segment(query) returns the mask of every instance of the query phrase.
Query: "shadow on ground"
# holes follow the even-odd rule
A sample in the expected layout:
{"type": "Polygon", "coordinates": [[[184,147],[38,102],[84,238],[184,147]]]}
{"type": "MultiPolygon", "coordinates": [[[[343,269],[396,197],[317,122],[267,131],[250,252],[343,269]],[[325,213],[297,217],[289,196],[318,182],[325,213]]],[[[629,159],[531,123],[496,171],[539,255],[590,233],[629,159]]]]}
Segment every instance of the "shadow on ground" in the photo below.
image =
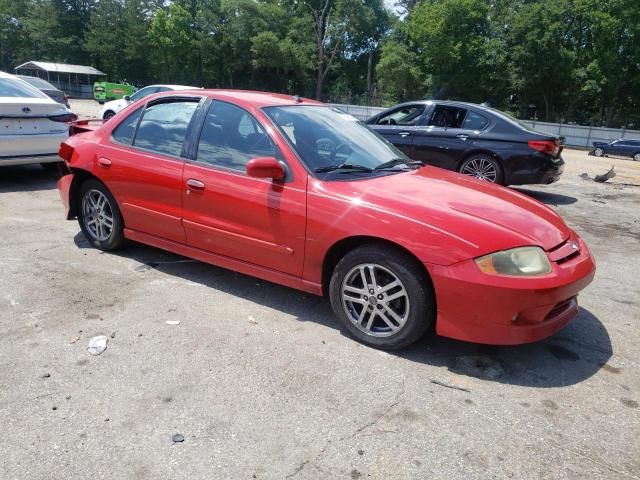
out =
{"type": "MultiPolygon", "coordinates": [[[[594,375],[612,357],[612,348],[609,336],[601,321],[586,309],[581,309],[576,319],[564,329],[549,339],[532,344],[506,347],[480,345],[433,336],[428,336],[408,348],[391,354],[409,361],[434,366],[445,367],[452,373],[500,383],[541,388],[559,387],[576,384],[594,375]]],[[[296,316],[299,321],[316,323],[332,329],[340,329],[345,337],[344,341],[352,341],[336,320],[326,299],[196,261],[144,245],[130,243],[127,247],[114,254],[141,262],[134,270],[141,273],[154,269],[220,291],[296,316]]],[[[90,248],[88,242],[79,232],[74,239],[79,248],[90,248]]]]}
{"type": "Polygon", "coordinates": [[[56,188],[56,182],[61,176],[56,168],[45,169],[39,165],[26,165],[24,166],[0,166],[0,193],[48,190],[56,188]]]}
{"type": "Polygon", "coordinates": [[[543,203],[556,206],[563,205],[568,205],[578,202],[577,198],[570,196],[554,193],[542,191],[526,189],[522,188],[514,188],[514,190],[531,197],[543,203]]]}

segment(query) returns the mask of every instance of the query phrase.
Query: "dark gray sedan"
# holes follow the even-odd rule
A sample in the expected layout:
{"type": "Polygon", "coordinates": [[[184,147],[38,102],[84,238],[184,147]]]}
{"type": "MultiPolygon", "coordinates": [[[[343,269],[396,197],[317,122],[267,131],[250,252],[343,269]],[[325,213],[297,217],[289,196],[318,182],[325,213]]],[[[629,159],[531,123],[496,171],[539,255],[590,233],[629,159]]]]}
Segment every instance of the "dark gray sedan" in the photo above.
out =
{"type": "Polygon", "coordinates": [[[25,81],[41,91],[58,103],[62,104],[69,108],[68,97],[64,92],[58,89],[50,83],[40,78],[31,76],[21,75],[17,75],[17,77],[25,81]]]}
{"type": "Polygon", "coordinates": [[[599,157],[611,155],[614,156],[623,156],[630,157],[636,161],[640,161],[640,140],[632,139],[618,139],[611,142],[593,142],[593,147],[589,155],[594,155],[599,157]]]}

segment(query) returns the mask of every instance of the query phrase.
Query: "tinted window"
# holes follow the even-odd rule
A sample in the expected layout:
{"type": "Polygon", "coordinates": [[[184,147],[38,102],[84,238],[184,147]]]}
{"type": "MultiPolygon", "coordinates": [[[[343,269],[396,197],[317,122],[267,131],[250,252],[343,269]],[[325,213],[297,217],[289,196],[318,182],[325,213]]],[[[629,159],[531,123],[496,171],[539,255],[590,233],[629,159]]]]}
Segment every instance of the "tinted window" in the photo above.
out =
{"type": "Polygon", "coordinates": [[[461,128],[466,114],[467,113],[466,109],[455,107],[439,105],[435,107],[428,124],[429,126],[433,126],[447,128],[461,128]]]}
{"type": "Polygon", "coordinates": [[[276,148],[271,139],[255,118],[245,110],[229,103],[214,101],[211,106],[204,123],[198,147],[197,161],[236,170],[245,171],[247,162],[253,158],[268,156],[278,157],[276,148]]]}
{"type": "Polygon", "coordinates": [[[376,123],[380,125],[397,125],[408,126],[415,125],[421,116],[425,109],[425,105],[411,105],[407,106],[401,107],[381,116],[376,123]]]}
{"type": "Polygon", "coordinates": [[[112,139],[120,143],[131,145],[134,133],[142,108],[138,108],[128,116],[113,130],[112,135],[112,139]]]}
{"type": "Polygon", "coordinates": [[[132,101],[136,101],[141,99],[158,91],[158,87],[145,87],[131,95],[130,97],[132,101]]]}
{"type": "Polygon", "coordinates": [[[0,97],[46,98],[48,98],[47,96],[32,86],[21,80],[8,78],[0,78],[0,97]]]}
{"type": "Polygon", "coordinates": [[[197,106],[198,101],[177,101],[151,105],[144,112],[135,136],[134,145],[154,152],[176,156],[180,156],[190,121],[197,106]]]}
{"type": "Polygon", "coordinates": [[[464,121],[462,129],[475,130],[482,130],[488,123],[488,119],[478,113],[471,111],[469,111],[464,121]]]}
{"type": "Polygon", "coordinates": [[[51,84],[37,77],[25,76],[19,76],[19,78],[36,87],[36,88],[43,89],[55,90],[56,88],[51,84]]]}

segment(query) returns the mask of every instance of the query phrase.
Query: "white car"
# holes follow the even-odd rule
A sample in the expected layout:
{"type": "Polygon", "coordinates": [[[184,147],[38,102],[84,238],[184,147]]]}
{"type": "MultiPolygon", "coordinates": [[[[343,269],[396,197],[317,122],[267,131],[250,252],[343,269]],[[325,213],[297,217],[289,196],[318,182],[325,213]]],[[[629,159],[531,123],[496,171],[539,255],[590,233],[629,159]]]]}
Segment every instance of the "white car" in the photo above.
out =
{"type": "Polygon", "coordinates": [[[39,90],[15,76],[4,72],[0,72],[0,166],[33,164],[40,163],[45,167],[54,165],[61,160],[58,156],[59,145],[69,137],[69,123],[77,119],[77,116],[64,106],[56,102],[39,90]]]}
{"type": "Polygon", "coordinates": [[[115,100],[105,103],[98,113],[98,118],[101,119],[108,120],[131,103],[152,94],[160,92],[175,90],[189,90],[198,89],[198,87],[179,85],[149,85],[137,91],[130,96],[126,96],[121,99],[115,100]]]}

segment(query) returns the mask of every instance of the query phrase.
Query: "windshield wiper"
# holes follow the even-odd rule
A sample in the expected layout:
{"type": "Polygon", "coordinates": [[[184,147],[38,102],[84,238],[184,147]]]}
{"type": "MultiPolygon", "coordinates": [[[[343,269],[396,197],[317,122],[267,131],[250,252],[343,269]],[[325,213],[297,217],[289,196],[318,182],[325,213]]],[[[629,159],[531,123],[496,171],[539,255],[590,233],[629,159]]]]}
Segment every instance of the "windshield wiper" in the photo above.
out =
{"type": "Polygon", "coordinates": [[[389,168],[397,165],[418,166],[423,166],[424,164],[422,161],[410,160],[399,158],[394,158],[375,167],[374,170],[377,171],[389,168]]]}
{"type": "Polygon", "coordinates": [[[330,172],[338,170],[347,171],[352,171],[371,172],[374,170],[362,165],[346,163],[341,163],[343,164],[325,166],[314,169],[314,172],[319,173],[330,172]]]}

